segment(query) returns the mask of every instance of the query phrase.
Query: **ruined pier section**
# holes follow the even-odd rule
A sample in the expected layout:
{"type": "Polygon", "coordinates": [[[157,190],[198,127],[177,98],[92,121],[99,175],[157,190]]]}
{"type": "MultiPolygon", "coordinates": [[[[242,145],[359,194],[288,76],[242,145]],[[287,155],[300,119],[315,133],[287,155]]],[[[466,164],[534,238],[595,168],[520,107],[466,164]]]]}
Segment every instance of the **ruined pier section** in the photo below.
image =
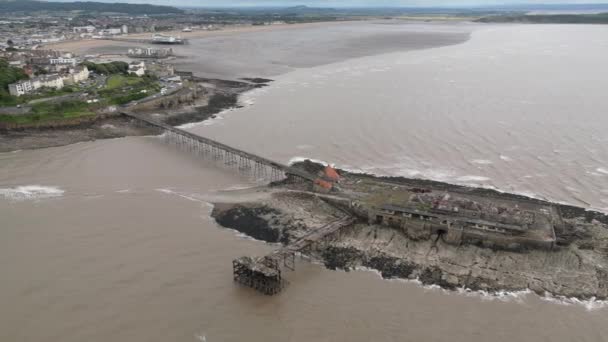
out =
{"type": "Polygon", "coordinates": [[[252,288],[266,295],[273,295],[277,294],[286,286],[287,282],[283,276],[283,270],[295,271],[295,255],[298,253],[309,254],[311,250],[320,244],[329,241],[333,238],[339,238],[342,229],[352,225],[356,220],[352,217],[348,216],[313,230],[304,236],[294,241],[290,244],[263,257],[255,258],[245,256],[233,260],[233,275],[234,281],[241,284],[252,288]]]}
{"type": "Polygon", "coordinates": [[[147,124],[164,130],[163,139],[168,142],[194,154],[203,157],[219,162],[225,166],[236,169],[241,175],[252,176],[256,179],[268,180],[272,182],[288,179],[292,182],[309,182],[312,184],[316,177],[302,170],[291,167],[268,159],[227,145],[154,120],[144,115],[134,113],[127,111],[123,111],[122,114],[147,124]]]}

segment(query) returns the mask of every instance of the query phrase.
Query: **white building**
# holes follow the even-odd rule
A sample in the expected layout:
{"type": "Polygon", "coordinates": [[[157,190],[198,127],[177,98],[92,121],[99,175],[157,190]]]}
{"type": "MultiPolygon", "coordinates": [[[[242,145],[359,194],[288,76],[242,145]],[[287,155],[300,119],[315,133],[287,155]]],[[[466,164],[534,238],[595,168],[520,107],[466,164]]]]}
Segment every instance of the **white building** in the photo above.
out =
{"type": "Polygon", "coordinates": [[[69,70],[69,73],[62,75],[63,83],[69,85],[79,83],[88,79],[89,77],[89,71],[87,67],[85,66],[78,66],[80,67],[73,68],[69,70]]]}
{"type": "Polygon", "coordinates": [[[147,47],[149,48],[132,48],[128,50],[128,55],[132,57],[152,57],[161,58],[170,56],[173,54],[173,50],[170,48],[166,48],[160,49],[147,47]]]}
{"type": "Polygon", "coordinates": [[[13,96],[17,96],[17,97],[28,94],[42,87],[52,88],[57,89],[62,89],[64,86],[63,78],[58,75],[50,75],[44,76],[36,77],[30,80],[25,80],[14,83],[9,85],[9,93],[13,96]]]}
{"type": "Polygon", "coordinates": [[[145,71],[146,71],[145,67],[145,63],[142,61],[138,62],[134,62],[130,63],[128,73],[132,75],[142,76],[145,75],[145,71]]]}
{"type": "Polygon", "coordinates": [[[37,81],[41,82],[40,83],[40,87],[44,87],[58,89],[62,89],[64,86],[63,78],[58,75],[46,75],[44,76],[40,76],[38,77],[33,79],[32,82],[37,81]]]}
{"type": "Polygon", "coordinates": [[[20,81],[9,85],[9,91],[10,95],[18,97],[29,93],[33,91],[34,90],[32,82],[29,80],[23,80],[25,81],[20,81]]]}
{"type": "Polygon", "coordinates": [[[92,33],[97,29],[93,26],[89,26],[74,27],[73,30],[74,33],[92,33]]]}
{"type": "Polygon", "coordinates": [[[123,25],[121,29],[123,34],[128,34],[128,27],[127,25],[123,25]]]}
{"type": "Polygon", "coordinates": [[[87,80],[89,77],[89,71],[87,67],[85,66],[79,66],[69,71],[73,75],[74,83],[78,83],[87,80]]]}
{"type": "Polygon", "coordinates": [[[122,28],[110,28],[108,29],[104,29],[99,31],[99,32],[102,36],[105,35],[120,35],[122,32],[122,28]]]}
{"type": "Polygon", "coordinates": [[[145,75],[145,68],[130,68],[128,72],[129,74],[138,76],[140,77],[145,75]]]}
{"type": "Polygon", "coordinates": [[[49,63],[52,65],[67,65],[76,66],[77,62],[75,58],[68,58],[61,57],[57,58],[53,58],[49,59],[49,63]]]}

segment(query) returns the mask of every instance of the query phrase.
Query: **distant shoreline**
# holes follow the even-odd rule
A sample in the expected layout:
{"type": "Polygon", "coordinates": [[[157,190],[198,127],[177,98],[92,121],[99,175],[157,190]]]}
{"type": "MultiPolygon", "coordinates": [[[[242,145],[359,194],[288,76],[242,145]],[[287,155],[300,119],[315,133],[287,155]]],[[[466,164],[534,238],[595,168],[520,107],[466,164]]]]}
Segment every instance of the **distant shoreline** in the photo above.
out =
{"type": "MultiPolygon", "coordinates": [[[[88,122],[62,126],[8,131],[0,139],[0,152],[7,152],[16,150],[35,149],[67,145],[78,142],[121,137],[155,134],[154,130],[144,129],[132,124],[126,118],[119,116],[112,116],[108,118],[96,118],[88,122]]],[[[397,32],[386,30],[389,34],[385,36],[373,36],[373,39],[362,37],[353,38],[352,35],[345,38],[347,44],[352,41],[359,43],[363,40],[364,47],[359,51],[337,55],[321,55],[310,67],[376,54],[390,53],[396,51],[410,51],[462,43],[470,40],[470,34],[450,32],[446,30],[442,33],[409,31],[397,32]]],[[[234,77],[204,77],[213,81],[209,91],[217,90],[218,94],[209,97],[205,95],[203,102],[210,101],[208,105],[202,106],[198,105],[195,109],[188,105],[173,109],[174,114],[164,118],[170,125],[179,125],[187,123],[201,122],[228,108],[238,107],[238,99],[242,93],[255,88],[257,78],[246,78],[253,74],[267,79],[268,75],[257,74],[256,61],[250,61],[246,68],[234,71],[234,77]],[[236,86],[235,84],[248,84],[244,86],[236,86]],[[226,81],[232,79],[237,81],[226,81]],[[217,96],[223,94],[227,96],[217,96]]],[[[256,32],[265,32],[295,29],[332,27],[356,23],[355,22],[323,22],[261,26],[241,26],[219,31],[201,31],[184,34],[183,38],[198,38],[222,36],[231,36],[256,32]]],[[[118,44],[132,45],[134,43],[103,40],[79,40],[46,45],[47,48],[71,51],[82,55],[93,49],[115,49],[118,44]]],[[[215,74],[215,68],[221,69],[223,61],[220,55],[216,60],[221,64],[216,65],[192,57],[190,61],[180,59],[173,61],[180,70],[192,71],[196,74],[215,74]]],[[[298,46],[293,55],[297,57],[299,49],[308,51],[309,45],[298,46]]],[[[140,38],[150,35],[142,34],[131,34],[128,38],[140,38]]],[[[286,58],[281,63],[292,65],[290,58],[286,58]]],[[[408,21],[396,21],[397,24],[410,22],[408,21]]],[[[258,59],[257,63],[262,64],[266,62],[258,59]]],[[[261,48],[260,52],[269,52],[261,48]]],[[[231,51],[222,52],[229,55],[231,51]]]]}
{"type": "MultiPolygon", "coordinates": [[[[229,26],[223,29],[217,30],[204,30],[189,32],[176,31],[156,32],[163,35],[178,36],[185,39],[193,39],[247,33],[274,31],[278,30],[293,29],[319,26],[334,25],[338,25],[347,23],[358,22],[353,20],[347,21],[332,21],[307,23],[285,24],[258,26],[249,25],[237,26],[229,26]]],[[[89,49],[102,47],[106,45],[112,45],[118,43],[134,44],[129,42],[121,42],[117,40],[93,39],[84,39],[82,40],[73,40],[43,45],[47,48],[57,50],[65,50],[81,54],[85,51],[84,48],[89,49]]],[[[149,38],[155,33],[136,33],[117,37],[116,39],[138,39],[149,38]]]]}

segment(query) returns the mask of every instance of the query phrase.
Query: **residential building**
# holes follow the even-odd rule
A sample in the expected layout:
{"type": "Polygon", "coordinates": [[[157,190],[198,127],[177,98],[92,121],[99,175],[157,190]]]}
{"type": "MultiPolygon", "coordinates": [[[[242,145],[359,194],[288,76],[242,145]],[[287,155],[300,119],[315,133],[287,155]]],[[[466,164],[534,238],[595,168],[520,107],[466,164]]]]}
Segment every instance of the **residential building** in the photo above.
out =
{"type": "Polygon", "coordinates": [[[40,87],[44,87],[58,89],[62,89],[64,86],[63,78],[58,75],[44,75],[33,79],[33,83],[35,81],[39,81],[40,83],[40,87]]]}
{"type": "Polygon", "coordinates": [[[25,81],[20,81],[9,85],[9,91],[10,95],[18,97],[29,93],[33,91],[33,85],[31,81],[29,80],[23,80],[25,81]]]}
{"type": "Polygon", "coordinates": [[[88,79],[89,77],[89,71],[87,67],[85,66],[77,66],[79,67],[71,68],[68,73],[62,75],[62,77],[64,84],[69,85],[76,84],[88,79]]]}
{"type": "Polygon", "coordinates": [[[88,26],[74,27],[73,30],[74,33],[92,33],[96,30],[95,26],[92,26],[90,25],[88,26]]]}
{"type": "Polygon", "coordinates": [[[56,58],[53,58],[49,59],[49,64],[54,65],[67,65],[76,66],[77,62],[75,58],[69,58],[60,57],[56,58]]]}
{"type": "Polygon", "coordinates": [[[87,80],[89,77],[89,71],[87,67],[85,66],[79,66],[69,71],[73,75],[74,83],[78,83],[87,80]]]}
{"type": "Polygon", "coordinates": [[[122,32],[122,28],[111,28],[107,29],[103,29],[98,32],[102,35],[120,35],[122,32]]]}
{"type": "Polygon", "coordinates": [[[128,56],[132,57],[141,58],[165,58],[173,55],[173,50],[170,48],[156,49],[158,48],[134,48],[128,50],[128,56]]]}
{"type": "Polygon", "coordinates": [[[145,63],[142,61],[138,62],[134,62],[130,63],[128,73],[132,75],[142,76],[145,75],[145,71],[146,71],[145,67],[145,63]]]}

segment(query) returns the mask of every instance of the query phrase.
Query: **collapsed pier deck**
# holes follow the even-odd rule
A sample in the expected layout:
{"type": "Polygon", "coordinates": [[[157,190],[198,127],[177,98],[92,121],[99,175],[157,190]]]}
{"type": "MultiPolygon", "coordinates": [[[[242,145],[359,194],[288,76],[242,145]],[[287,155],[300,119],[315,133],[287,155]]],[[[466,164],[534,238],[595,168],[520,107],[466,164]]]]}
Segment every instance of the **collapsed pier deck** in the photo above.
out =
{"type": "Polygon", "coordinates": [[[298,239],[291,244],[275,251],[270,254],[263,257],[255,258],[245,256],[233,260],[233,277],[234,281],[246,286],[250,287],[266,295],[273,295],[277,294],[284,288],[287,283],[282,274],[282,269],[295,270],[295,254],[299,252],[304,252],[311,249],[313,245],[341,231],[341,229],[351,225],[356,221],[351,217],[344,217],[312,231],[308,234],[298,239]]]}

